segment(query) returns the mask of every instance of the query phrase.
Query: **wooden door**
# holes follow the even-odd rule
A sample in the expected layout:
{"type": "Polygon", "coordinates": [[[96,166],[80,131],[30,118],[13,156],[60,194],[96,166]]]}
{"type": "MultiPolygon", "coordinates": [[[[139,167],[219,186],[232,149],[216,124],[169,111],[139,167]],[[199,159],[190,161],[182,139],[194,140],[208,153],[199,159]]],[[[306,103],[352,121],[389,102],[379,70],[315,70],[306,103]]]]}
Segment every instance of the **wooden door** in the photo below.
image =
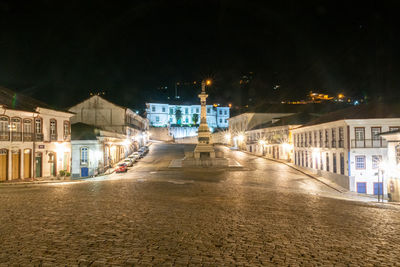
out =
{"type": "Polygon", "coordinates": [[[20,179],[20,151],[18,150],[12,152],[12,179],[20,179]]]}
{"type": "Polygon", "coordinates": [[[50,175],[55,176],[57,176],[56,164],[57,164],[56,158],[56,154],[54,153],[50,153],[49,156],[50,173],[50,175]]]}
{"type": "Polygon", "coordinates": [[[0,152],[0,181],[4,181],[7,180],[8,164],[8,151],[5,149],[1,149],[0,152]]]}
{"type": "Polygon", "coordinates": [[[24,174],[23,178],[25,179],[27,178],[31,178],[31,151],[30,149],[26,149],[24,152],[24,174]]]}

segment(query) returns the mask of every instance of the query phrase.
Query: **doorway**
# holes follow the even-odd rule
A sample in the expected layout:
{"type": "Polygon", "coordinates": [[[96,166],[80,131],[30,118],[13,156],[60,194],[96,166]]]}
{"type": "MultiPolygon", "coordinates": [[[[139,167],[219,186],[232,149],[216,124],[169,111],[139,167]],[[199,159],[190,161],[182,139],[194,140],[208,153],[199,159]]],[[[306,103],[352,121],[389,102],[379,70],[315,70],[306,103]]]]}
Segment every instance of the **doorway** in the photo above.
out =
{"type": "Polygon", "coordinates": [[[35,152],[35,177],[42,177],[42,154],[41,152],[37,152],[36,154],[35,152]]]}
{"type": "Polygon", "coordinates": [[[0,181],[5,181],[7,180],[8,166],[8,150],[6,149],[0,149],[0,181]]]}
{"type": "Polygon", "coordinates": [[[50,167],[50,175],[53,176],[57,176],[56,163],[57,163],[56,158],[56,154],[54,152],[50,152],[52,153],[49,153],[49,160],[48,160],[50,167]]]}
{"type": "Polygon", "coordinates": [[[29,149],[25,149],[24,152],[24,170],[23,177],[24,179],[29,178],[31,178],[31,150],[29,149]]]}
{"type": "Polygon", "coordinates": [[[12,179],[20,179],[20,150],[13,150],[12,153],[12,179]]]}

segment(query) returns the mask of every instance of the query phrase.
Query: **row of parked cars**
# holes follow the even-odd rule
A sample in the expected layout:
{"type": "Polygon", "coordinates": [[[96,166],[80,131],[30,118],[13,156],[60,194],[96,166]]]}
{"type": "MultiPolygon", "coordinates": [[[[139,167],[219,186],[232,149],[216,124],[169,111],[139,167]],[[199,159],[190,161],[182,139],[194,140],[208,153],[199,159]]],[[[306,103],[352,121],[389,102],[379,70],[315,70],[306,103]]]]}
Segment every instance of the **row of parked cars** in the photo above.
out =
{"type": "Polygon", "coordinates": [[[127,172],[128,168],[128,167],[132,167],[134,163],[138,160],[142,158],[148,153],[149,149],[149,147],[147,146],[142,146],[138,151],[134,152],[125,159],[120,163],[117,166],[115,170],[116,173],[127,172]]]}

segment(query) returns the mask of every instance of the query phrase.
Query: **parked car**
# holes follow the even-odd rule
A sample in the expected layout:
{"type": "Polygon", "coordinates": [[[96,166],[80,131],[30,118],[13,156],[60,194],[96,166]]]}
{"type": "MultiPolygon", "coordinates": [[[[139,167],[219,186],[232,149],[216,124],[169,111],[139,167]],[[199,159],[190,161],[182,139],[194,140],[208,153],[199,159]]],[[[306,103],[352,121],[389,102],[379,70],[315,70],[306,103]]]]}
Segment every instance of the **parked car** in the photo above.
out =
{"type": "Polygon", "coordinates": [[[140,157],[140,154],[137,152],[135,152],[131,154],[131,156],[136,158],[137,159],[141,158],[140,157]]]}
{"type": "Polygon", "coordinates": [[[126,163],[120,163],[120,165],[119,163],[115,169],[115,172],[118,173],[123,172],[127,172],[128,168],[126,163]]]}
{"type": "Polygon", "coordinates": [[[131,158],[127,158],[122,162],[127,163],[125,164],[129,167],[132,167],[133,165],[134,160],[130,159],[131,158]]]}

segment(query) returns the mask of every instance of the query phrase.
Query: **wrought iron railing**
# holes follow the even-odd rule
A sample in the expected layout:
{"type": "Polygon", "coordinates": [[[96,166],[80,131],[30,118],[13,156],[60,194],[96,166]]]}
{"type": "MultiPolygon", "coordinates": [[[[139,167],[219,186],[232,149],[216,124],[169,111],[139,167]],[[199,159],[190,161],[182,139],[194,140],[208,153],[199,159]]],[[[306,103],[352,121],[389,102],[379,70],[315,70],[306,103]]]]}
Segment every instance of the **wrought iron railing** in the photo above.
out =
{"type": "Polygon", "coordinates": [[[351,148],[383,148],[387,147],[387,141],[382,139],[362,139],[360,140],[354,139],[352,140],[351,141],[351,148]]]}

